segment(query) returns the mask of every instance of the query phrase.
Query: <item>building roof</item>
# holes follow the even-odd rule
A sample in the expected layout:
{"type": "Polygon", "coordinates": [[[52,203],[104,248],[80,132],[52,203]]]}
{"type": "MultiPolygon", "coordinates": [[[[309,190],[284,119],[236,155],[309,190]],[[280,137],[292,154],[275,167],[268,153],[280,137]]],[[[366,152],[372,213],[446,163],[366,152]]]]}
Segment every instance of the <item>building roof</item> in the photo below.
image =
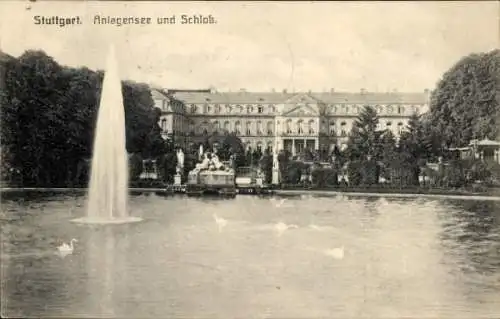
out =
{"type": "Polygon", "coordinates": [[[330,92],[319,93],[315,92],[298,92],[294,93],[282,92],[248,92],[244,91],[236,92],[210,92],[180,91],[173,93],[173,96],[187,104],[200,104],[204,103],[219,104],[260,104],[284,104],[293,97],[297,95],[305,95],[325,104],[421,104],[426,104],[429,98],[425,92],[418,93],[388,93],[368,92],[364,93],[330,92]]]}

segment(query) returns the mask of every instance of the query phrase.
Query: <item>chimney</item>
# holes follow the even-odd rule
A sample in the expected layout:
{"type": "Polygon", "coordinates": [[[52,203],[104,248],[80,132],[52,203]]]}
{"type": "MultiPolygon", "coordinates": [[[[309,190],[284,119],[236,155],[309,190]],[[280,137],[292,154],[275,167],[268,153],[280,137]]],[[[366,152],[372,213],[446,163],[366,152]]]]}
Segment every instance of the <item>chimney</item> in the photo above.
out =
{"type": "Polygon", "coordinates": [[[282,92],[286,94],[287,93],[287,89],[283,89],[283,91],[282,92]]]}
{"type": "Polygon", "coordinates": [[[275,88],[272,88],[271,91],[273,93],[275,93],[275,88]]]}
{"type": "Polygon", "coordinates": [[[425,90],[424,88],[424,92],[426,95],[430,94],[430,90],[426,88],[425,90]]]}
{"type": "Polygon", "coordinates": [[[330,91],[331,94],[335,93],[335,89],[333,88],[331,88],[330,91]]]}
{"type": "Polygon", "coordinates": [[[246,92],[246,89],[244,88],[240,88],[240,92],[246,92]]]}
{"type": "Polygon", "coordinates": [[[362,93],[360,94],[365,94],[366,93],[366,89],[365,88],[361,88],[360,92],[362,93]]]}
{"type": "Polygon", "coordinates": [[[312,92],[312,90],[308,90],[308,93],[311,94],[312,92]]]}

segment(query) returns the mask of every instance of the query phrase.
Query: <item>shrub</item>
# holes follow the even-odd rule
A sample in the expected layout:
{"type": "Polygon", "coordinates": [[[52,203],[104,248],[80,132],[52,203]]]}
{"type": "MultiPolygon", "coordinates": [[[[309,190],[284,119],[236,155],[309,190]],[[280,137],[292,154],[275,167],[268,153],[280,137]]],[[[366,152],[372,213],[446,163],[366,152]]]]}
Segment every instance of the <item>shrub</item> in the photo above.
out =
{"type": "Polygon", "coordinates": [[[312,178],[312,182],[315,187],[335,186],[338,185],[338,174],[336,170],[331,168],[318,168],[311,171],[312,178]]]}

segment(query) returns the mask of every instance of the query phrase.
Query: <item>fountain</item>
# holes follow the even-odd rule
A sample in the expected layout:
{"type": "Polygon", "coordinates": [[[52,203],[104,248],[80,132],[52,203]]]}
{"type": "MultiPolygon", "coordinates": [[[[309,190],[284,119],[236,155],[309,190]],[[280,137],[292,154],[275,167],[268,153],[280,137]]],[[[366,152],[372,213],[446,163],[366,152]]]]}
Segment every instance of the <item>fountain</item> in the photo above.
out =
{"type": "Polygon", "coordinates": [[[129,216],[128,211],[128,161],[126,148],[125,125],[125,117],[121,81],[118,72],[114,48],[112,45],[108,54],[101,95],[94,140],[88,203],[87,204],[87,216],[73,220],[73,222],[89,224],[120,224],[140,221],[140,218],[129,216]]]}

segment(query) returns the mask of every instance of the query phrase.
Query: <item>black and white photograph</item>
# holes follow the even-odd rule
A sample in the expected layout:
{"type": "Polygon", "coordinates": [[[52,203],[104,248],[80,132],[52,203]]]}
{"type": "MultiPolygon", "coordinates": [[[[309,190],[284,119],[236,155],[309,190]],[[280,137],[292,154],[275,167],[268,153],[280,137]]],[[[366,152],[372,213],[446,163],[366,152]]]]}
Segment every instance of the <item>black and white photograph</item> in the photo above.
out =
{"type": "Polygon", "coordinates": [[[250,318],[491,319],[500,317],[500,1],[165,1],[5,0],[0,2],[0,311],[2,318],[250,318]]]}

